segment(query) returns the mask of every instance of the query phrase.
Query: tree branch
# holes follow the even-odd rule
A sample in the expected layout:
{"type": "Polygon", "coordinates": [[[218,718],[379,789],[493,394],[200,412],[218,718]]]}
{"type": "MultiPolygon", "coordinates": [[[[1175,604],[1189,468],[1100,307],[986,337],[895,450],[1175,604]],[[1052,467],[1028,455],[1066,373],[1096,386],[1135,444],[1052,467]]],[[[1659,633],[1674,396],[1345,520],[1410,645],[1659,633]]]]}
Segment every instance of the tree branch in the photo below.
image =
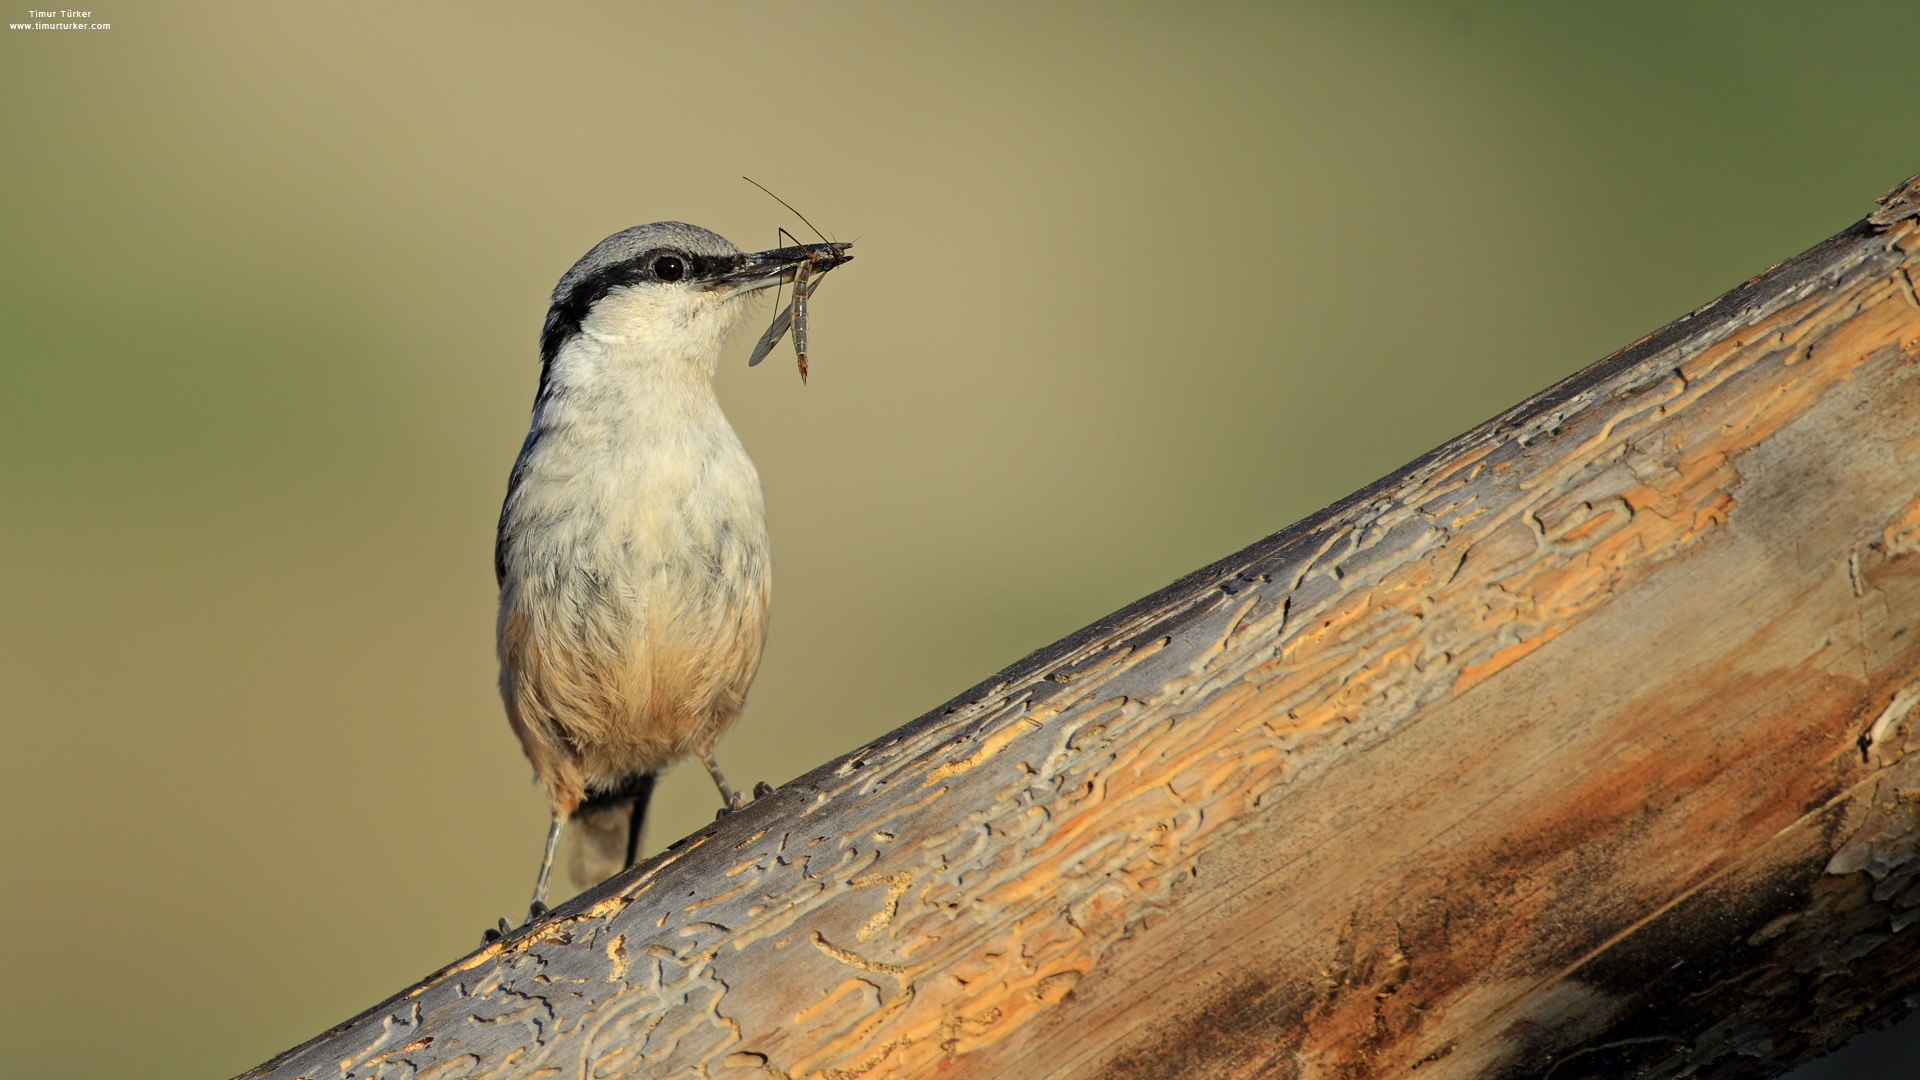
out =
{"type": "Polygon", "coordinates": [[[1920,721],[1920,297],[1920,221],[1889,208],[1324,511],[1030,656],[944,707],[824,767],[252,1073],[248,1077],[816,1076],[1079,1077],[1186,1076],[1771,1076],[1902,1010],[1920,985],[1920,721]]]}

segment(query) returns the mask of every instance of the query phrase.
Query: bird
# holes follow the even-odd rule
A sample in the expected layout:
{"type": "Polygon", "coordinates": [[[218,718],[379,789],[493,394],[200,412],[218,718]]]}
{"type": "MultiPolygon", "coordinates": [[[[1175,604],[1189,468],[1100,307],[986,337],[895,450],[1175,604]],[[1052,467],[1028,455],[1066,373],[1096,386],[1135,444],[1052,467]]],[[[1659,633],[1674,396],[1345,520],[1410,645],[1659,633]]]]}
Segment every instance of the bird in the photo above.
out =
{"type": "Polygon", "coordinates": [[[747,254],[713,231],[670,220],[629,228],[600,240],[557,281],[540,336],[540,374],[528,432],[512,468],[495,536],[499,685],[508,720],[550,805],[551,820],[527,921],[541,916],[562,828],[576,829],[568,867],[577,885],[590,886],[635,863],[647,807],[658,774],[677,760],[696,757],[708,768],[727,812],[745,804],[718,768],[714,746],[740,713],[759,664],[768,624],[771,566],[763,491],[755,467],[721,409],[712,384],[722,346],[761,292],[851,261],[844,242],[800,245],[747,254]]]}

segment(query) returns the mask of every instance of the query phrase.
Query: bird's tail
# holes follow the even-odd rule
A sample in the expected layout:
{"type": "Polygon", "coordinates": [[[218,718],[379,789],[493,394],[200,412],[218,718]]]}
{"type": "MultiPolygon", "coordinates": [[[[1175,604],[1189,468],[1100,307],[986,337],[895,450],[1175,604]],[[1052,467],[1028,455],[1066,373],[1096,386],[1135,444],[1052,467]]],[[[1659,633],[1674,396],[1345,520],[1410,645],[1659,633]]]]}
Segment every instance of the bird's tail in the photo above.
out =
{"type": "Polygon", "coordinates": [[[636,862],[639,855],[645,817],[656,779],[654,774],[642,774],[630,777],[611,791],[590,793],[569,819],[571,839],[568,861],[569,875],[577,887],[586,888],[595,885],[636,862]]]}

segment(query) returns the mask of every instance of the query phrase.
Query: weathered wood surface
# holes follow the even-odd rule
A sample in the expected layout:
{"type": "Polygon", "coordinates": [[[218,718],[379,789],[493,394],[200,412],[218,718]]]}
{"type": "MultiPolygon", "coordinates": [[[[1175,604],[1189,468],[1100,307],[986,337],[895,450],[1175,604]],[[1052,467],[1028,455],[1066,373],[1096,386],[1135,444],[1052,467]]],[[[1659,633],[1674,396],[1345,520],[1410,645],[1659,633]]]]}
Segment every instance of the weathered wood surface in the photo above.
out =
{"type": "Polygon", "coordinates": [[[1772,1076],[1920,995],[1920,709],[1920,452],[1920,220],[1858,226],[1525,403],[1351,498],[1018,663],[958,700],[833,763],[249,1075],[265,1077],[1387,1077],[1772,1076]]]}

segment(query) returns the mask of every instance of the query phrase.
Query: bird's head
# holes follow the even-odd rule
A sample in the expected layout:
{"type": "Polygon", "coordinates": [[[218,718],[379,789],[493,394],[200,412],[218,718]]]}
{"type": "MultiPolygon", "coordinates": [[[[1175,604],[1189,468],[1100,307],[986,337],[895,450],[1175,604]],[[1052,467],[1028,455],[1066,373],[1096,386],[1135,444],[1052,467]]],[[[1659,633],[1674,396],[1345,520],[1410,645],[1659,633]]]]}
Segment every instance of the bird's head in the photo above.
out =
{"type": "Polygon", "coordinates": [[[794,280],[799,265],[811,262],[818,271],[850,260],[846,243],[812,244],[746,254],[712,231],[677,222],[662,222],[629,228],[604,239],[569,269],[556,286],[541,337],[542,363],[550,365],[569,341],[583,334],[610,345],[636,349],[658,363],[685,362],[710,368],[722,341],[734,330],[759,292],[794,280]]]}

